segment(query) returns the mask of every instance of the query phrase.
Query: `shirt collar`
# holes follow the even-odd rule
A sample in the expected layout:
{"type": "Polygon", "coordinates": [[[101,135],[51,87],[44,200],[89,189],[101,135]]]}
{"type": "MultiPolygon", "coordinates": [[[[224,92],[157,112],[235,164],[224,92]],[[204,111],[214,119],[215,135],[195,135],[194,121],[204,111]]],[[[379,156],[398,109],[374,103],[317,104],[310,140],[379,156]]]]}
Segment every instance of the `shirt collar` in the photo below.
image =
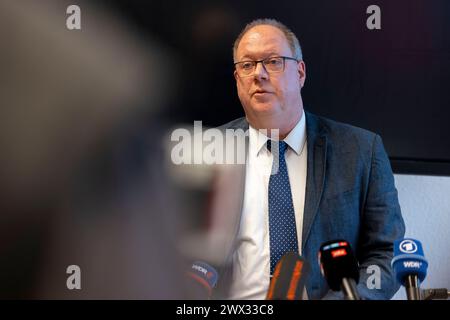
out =
{"type": "MultiPolygon", "coordinates": [[[[294,127],[284,140],[294,152],[298,155],[300,155],[306,139],[305,111],[303,112],[301,118],[294,127]]],[[[256,157],[264,146],[265,148],[267,141],[269,139],[266,134],[254,128],[249,124],[250,138],[251,140],[256,142],[253,151],[256,157]]]]}
{"type": "Polygon", "coordinates": [[[284,140],[294,152],[298,155],[300,155],[306,139],[306,129],[305,112],[303,112],[302,115],[301,119],[297,122],[296,126],[295,126],[284,140]]]}

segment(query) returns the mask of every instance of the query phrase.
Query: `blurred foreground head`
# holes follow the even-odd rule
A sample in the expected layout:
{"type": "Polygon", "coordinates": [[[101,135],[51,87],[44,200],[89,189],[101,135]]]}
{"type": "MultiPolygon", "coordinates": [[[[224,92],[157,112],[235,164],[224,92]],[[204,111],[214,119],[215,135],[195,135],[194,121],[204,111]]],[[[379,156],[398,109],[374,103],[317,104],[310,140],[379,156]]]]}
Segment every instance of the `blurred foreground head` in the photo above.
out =
{"type": "Polygon", "coordinates": [[[176,250],[177,221],[175,203],[161,168],[162,158],[159,145],[162,127],[155,115],[164,102],[167,82],[171,77],[170,64],[158,45],[147,39],[143,42],[125,25],[108,13],[108,9],[78,1],[82,11],[82,30],[66,29],[66,9],[71,3],[64,1],[20,1],[0,2],[0,180],[0,298],[54,298],[59,299],[108,298],[184,298],[184,292],[179,278],[180,258],[176,250]],[[81,290],[67,290],[68,265],[78,265],[81,269],[81,290]]]}

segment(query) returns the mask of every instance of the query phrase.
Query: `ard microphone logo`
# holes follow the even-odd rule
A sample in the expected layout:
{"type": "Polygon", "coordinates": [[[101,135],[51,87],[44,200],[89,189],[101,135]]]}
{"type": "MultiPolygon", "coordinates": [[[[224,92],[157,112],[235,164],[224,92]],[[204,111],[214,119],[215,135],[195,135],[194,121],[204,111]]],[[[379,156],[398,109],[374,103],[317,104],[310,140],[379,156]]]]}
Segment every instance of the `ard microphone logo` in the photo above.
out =
{"type": "Polygon", "coordinates": [[[400,251],[406,253],[410,254],[415,253],[418,249],[417,244],[413,241],[408,239],[401,242],[399,246],[400,251]]]}

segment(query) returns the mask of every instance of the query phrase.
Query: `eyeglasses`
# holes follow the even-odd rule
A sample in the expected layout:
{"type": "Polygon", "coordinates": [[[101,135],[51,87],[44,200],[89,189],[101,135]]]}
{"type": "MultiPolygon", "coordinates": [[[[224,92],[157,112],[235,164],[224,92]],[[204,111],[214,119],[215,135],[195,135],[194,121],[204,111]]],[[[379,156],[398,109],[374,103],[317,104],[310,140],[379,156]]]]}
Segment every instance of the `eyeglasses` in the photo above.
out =
{"type": "Polygon", "coordinates": [[[252,61],[252,60],[238,62],[234,63],[237,73],[239,77],[245,77],[253,75],[256,68],[257,64],[261,62],[263,66],[267,73],[271,74],[272,73],[279,73],[284,71],[285,65],[285,60],[292,60],[298,62],[300,61],[292,57],[278,56],[274,56],[276,57],[271,57],[261,60],[252,61]]]}

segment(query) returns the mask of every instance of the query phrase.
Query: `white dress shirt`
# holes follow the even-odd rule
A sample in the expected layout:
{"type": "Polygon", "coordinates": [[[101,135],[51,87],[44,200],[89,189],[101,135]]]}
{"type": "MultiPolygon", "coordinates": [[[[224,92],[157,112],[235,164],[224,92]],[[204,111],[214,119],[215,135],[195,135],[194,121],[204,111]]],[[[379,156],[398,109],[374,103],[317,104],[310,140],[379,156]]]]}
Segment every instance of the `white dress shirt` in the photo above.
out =
{"type": "MultiPolygon", "coordinates": [[[[233,257],[233,279],[230,290],[230,299],[265,299],[270,281],[270,248],[268,206],[268,188],[273,159],[271,152],[266,148],[267,136],[250,126],[249,131],[249,150],[246,163],[245,193],[239,232],[237,249],[233,257]]],[[[285,155],[292,195],[296,224],[298,247],[301,252],[302,244],[302,233],[307,167],[307,156],[305,116],[304,112],[300,120],[284,140],[289,146],[285,155]]]]}

